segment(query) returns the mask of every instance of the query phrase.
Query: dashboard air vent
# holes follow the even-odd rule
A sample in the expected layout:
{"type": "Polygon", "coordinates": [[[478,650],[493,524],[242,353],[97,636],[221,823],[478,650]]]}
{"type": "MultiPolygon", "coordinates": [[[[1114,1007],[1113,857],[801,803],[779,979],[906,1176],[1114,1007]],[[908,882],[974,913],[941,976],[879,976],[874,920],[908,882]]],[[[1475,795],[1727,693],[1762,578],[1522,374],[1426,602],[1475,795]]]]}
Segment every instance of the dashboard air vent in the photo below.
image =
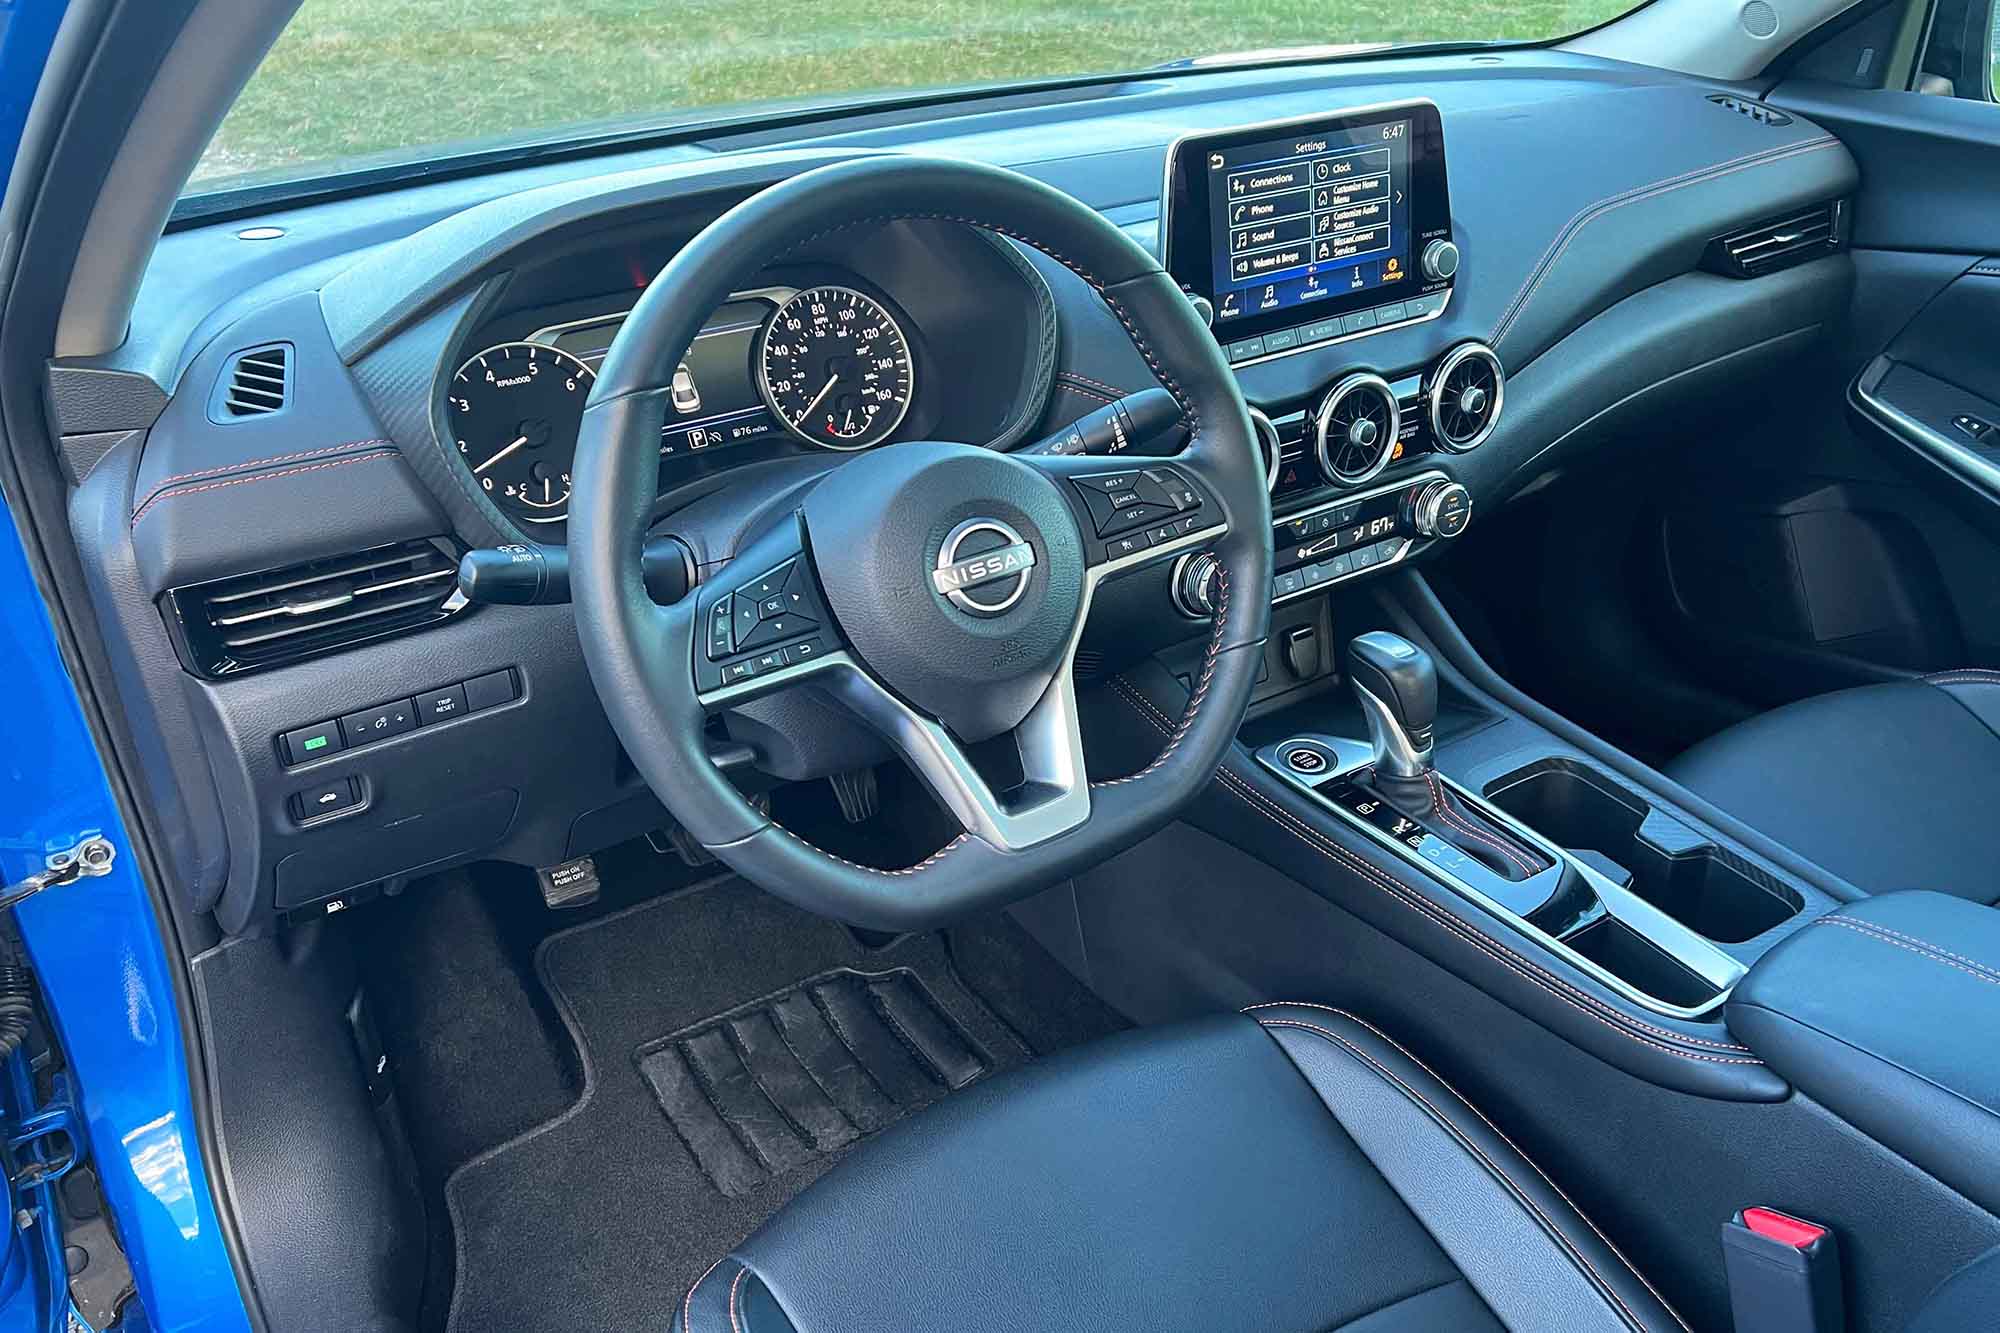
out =
{"type": "Polygon", "coordinates": [[[1733,276],[1750,278],[1818,258],[1838,249],[1842,241],[1843,208],[1839,202],[1818,205],[1725,236],[1711,243],[1706,259],[1709,267],[1733,276]]]}
{"type": "Polygon", "coordinates": [[[1504,399],[1504,374],[1497,356],[1481,343],[1465,343],[1444,356],[1433,375],[1428,395],[1430,425],[1437,445],[1454,452],[1466,452],[1485,442],[1497,423],[1504,399]]]}
{"type": "Polygon", "coordinates": [[[1335,484],[1352,486],[1367,482],[1379,474],[1392,458],[1402,424],[1400,408],[1394,389],[1377,374],[1355,373],[1336,383],[1315,414],[1317,456],[1325,476],[1335,484]]]}
{"type": "Polygon", "coordinates": [[[316,657],[363,642],[422,628],[455,613],[467,603],[457,589],[458,553],[442,539],[423,539],[177,589],[169,595],[188,666],[207,676],[234,675],[316,657]]]}
{"type": "Polygon", "coordinates": [[[1722,108],[1736,113],[1759,123],[1775,127],[1793,123],[1789,115],[1761,102],[1728,94],[1710,94],[1707,100],[1722,108]]]}
{"type": "Polygon", "coordinates": [[[276,343],[236,353],[219,382],[211,416],[219,422],[269,415],[283,410],[290,399],[292,346],[285,343],[276,343]]]}

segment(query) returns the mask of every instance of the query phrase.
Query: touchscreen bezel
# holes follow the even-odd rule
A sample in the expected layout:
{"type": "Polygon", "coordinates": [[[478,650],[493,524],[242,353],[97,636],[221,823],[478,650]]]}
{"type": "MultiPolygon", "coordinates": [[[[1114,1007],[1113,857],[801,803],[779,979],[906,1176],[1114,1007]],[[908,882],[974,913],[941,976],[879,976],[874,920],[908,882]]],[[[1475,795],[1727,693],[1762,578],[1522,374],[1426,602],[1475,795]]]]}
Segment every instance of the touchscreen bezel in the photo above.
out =
{"type": "Polygon", "coordinates": [[[1337,133],[1405,119],[1410,121],[1411,268],[1421,281],[1398,291],[1377,287],[1212,325],[1217,340],[1232,343],[1375,307],[1406,297],[1447,291],[1452,280],[1422,280],[1419,264],[1423,249],[1432,240],[1452,238],[1441,112],[1430,99],[1413,99],[1183,135],[1168,146],[1162,197],[1163,264],[1170,276],[1186,289],[1213,304],[1219,299],[1214,283],[1208,171],[1188,169],[1187,164],[1202,162],[1209,151],[1232,149],[1299,132],[1337,133]]]}

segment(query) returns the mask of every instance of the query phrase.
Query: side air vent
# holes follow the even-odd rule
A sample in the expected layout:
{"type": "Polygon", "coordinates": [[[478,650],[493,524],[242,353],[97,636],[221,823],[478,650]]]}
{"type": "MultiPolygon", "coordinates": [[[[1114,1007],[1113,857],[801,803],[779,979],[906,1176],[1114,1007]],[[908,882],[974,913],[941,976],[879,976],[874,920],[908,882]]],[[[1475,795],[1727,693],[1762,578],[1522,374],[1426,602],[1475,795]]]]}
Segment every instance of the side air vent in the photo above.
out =
{"type": "Polygon", "coordinates": [[[1433,374],[1428,394],[1429,419],[1433,435],[1439,447],[1455,452],[1466,452],[1483,444],[1497,424],[1504,399],[1504,373],[1496,355],[1482,343],[1466,343],[1446,354],[1433,374]]]}
{"type": "Polygon", "coordinates": [[[1393,388],[1377,374],[1356,372],[1335,384],[1314,415],[1317,457],[1325,476],[1335,484],[1352,486],[1367,482],[1379,474],[1392,458],[1401,426],[1401,411],[1393,388]]]}
{"type": "Polygon", "coordinates": [[[175,589],[170,594],[171,611],[188,666],[206,676],[234,675],[316,657],[364,642],[416,630],[450,616],[467,604],[457,588],[458,553],[442,539],[426,539],[175,589]]]}
{"type": "Polygon", "coordinates": [[[1844,208],[1837,202],[1819,205],[1757,225],[1712,241],[1704,260],[1708,267],[1732,276],[1750,278],[1819,258],[1840,248],[1843,238],[1844,208]]]}
{"type": "Polygon", "coordinates": [[[1759,123],[1775,127],[1791,124],[1793,119],[1787,114],[1759,101],[1728,94],[1710,94],[1707,101],[1759,123]]]}
{"type": "Polygon", "coordinates": [[[218,382],[210,407],[210,418],[222,424],[246,418],[270,415],[282,411],[289,403],[291,394],[293,347],[287,343],[276,343],[236,353],[218,382]]]}

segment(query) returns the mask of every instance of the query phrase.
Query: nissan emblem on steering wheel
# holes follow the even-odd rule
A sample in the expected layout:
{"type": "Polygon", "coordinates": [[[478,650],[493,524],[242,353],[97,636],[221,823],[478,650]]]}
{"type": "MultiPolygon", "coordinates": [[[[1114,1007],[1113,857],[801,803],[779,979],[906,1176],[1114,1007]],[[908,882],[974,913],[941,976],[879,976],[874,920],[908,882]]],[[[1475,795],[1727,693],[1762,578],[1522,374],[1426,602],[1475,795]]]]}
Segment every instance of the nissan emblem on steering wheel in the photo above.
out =
{"type": "Polygon", "coordinates": [[[994,519],[973,518],[960,523],[948,534],[940,548],[932,578],[935,589],[956,607],[976,616],[988,617],[1000,615],[1021,601],[1030,583],[1036,561],[1034,550],[1011,526],[994,519]]]}

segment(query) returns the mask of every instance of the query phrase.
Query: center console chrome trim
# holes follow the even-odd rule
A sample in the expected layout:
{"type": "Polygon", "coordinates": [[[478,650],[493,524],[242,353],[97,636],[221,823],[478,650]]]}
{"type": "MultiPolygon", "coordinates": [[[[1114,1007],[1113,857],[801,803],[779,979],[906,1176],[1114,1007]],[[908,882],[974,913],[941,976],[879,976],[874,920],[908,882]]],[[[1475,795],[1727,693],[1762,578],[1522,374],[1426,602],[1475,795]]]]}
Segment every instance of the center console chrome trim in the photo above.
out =
{"type": "Polygon", "coordinates": [[[1703,1020],[1718,1011],[1747,970],[1746,965],[1635,894],[1604,877],[1589,866],[1440,773],[1436,777],[1459,798],[1545,856],[1583,875],[1610,915],[1718,990],[1718,995],[1696,1007],[1677,1006],[1646,993],[1587,958],[1470,885],[1319,793],[1317,785],[1366,767],[1372,756],[1370,748],[1355,741],[1302,733],[1259,749],[1255,756],[1263,766],[1308,796],[1316,805],[1409,865],[1469,900],[1532,943],[1552,953],[1625,998],[1653,1012],[1682,1020],[1703,1020]],[[1325,773],[1301,774],[1282,761],[1281,754],[1302,743],[1322,745],[1339,755],[1340,765],[1325,773]]]}

